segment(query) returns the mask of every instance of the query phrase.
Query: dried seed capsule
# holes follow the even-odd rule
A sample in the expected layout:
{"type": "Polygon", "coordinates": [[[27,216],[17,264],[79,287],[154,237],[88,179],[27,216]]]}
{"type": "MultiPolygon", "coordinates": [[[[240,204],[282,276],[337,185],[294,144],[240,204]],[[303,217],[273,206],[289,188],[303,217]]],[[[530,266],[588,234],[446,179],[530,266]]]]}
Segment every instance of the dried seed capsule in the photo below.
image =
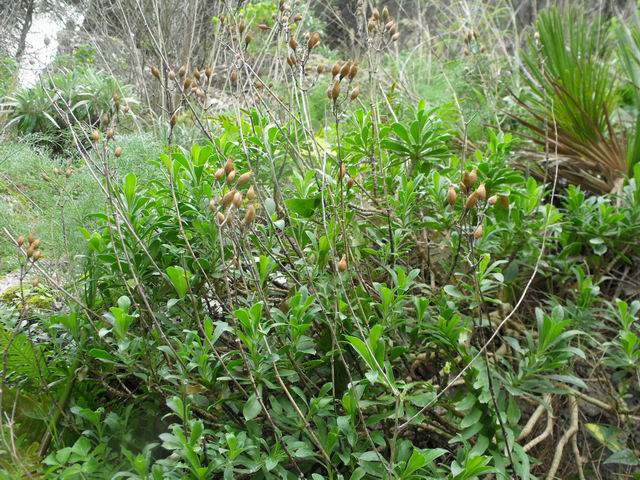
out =
{"type": "Polygon", "coordinates": [[[39,250],[35,250],[33,254],[33,260],[34,262],[40,260],[43,256],[42,252],[39,250]]]}
{"type": "Polygon", "coordinates": [[[67,168],[65,171],[65,177],[68,178],[72,175],[73,172],[71,168],[67,168]]]}
{"type": "Polygon", "coordinates": [[[476,191],[479,200],[485,200],[486,198],[486,189],[484,183],[482,183],[478,188],[476,191]]]}
{"type": "Polygon", "coordinates": [[[296,23],[302,20],[302,14],[300,13],[296,13],[292,18],[292,22],[295,23],[296,23]]]}
{"type": "Polygon", "coordinates": [[[247,183],[248,183],[251,178],[253,174],[251,171],[241,174],[238,180],[238,186],[242,187],[243,186],[247,183]]]}
{"type": "Polygon", "coordinates": [[[401,33],[397,32],[392,35],[391,39],[394,43],[396,41],[400,38],[400,34],[401,33]]]}
{"type": "Polygon", "coordinates": [[[54,175],[60,175],[61,173],[60,169],[56,167],[54,167],[53,170],[54,175]]]}
{"type": "Polygon", "coordinates": [[[247,209],[243,220],[242,223],[246,226],[250,225],[254,220],[256,215],[256,211],[254,205],[250,204],[247,209]]]}
{"type": "Polygon", "coordinates": [[[369,32],[373,32],[377,25],[375,21],[372,19],[368,21],[367,28],[369,32]]]}
{"type": "Polygon", "coordinates": [[[259,29],[265,31],[269,30],[270,28],[267,24],[263,23],[262,23],[258,25],[258,27],[259,29]]]}
{"type": "Polygon", "coordinates": [[[349,74],[350,71],[353,63],[352,62],[350,59],[340,70],[340,79],[342,79],[349,74]]]}
{"type": "Polygon", "coordinates": [[[388,6],[384,6],[383,8],[382,15],[383,20],[386,21],[389,19],[389,11],[387,7],[388,6]]]}
{"type": "Polygon", "coordinates": [[[181,78],[185,77],[186,73],[187,70],[186,65],[182,65],[179,69],[178,74],[181,78]]]}
{"type": "Polygon", "coordinates": [[[41,240],[39,239],[35,239],[33,243],[30,245],[35,249],[36,249],[40,246],[41,242],[41,240]]]}
{"type": "Polygon", "coordinates": [[[389,31],[391,30],[391,29],[395,24],[395,22],[394,21],[390,21],[385,24],[385,29],[389,31]]]}
{"type": "Polygon", "coordinates": [[[307,43],[308,49],[310,50],[318,46],[321,40],[320,35],[318,32],[314,32],[309,38],[308,42],[307,43]]]}
{"type": "Polygon", "coordinates": [[[339,74],[341,69],[341,65],[340,61],[336,61],[332,68],[332,70],[331,72],[333,77],[335,77],[339,74]]]}
{"type": "Polygon", "coordinates": [[[209,208],[211,211],[215,211],[216,209],[216,203],[214,198],[211,198],[209,202],[209,208]]]}
{"type": "Polygon", "coordinates": [[[170,120],[170,124],[171,128],[174,128],[176,126],[177,122],[177,113],[175,113],[171,116],[170,120]]]}
{"type": "Polygon", "coordinates": [[[316,69],[317,74],[320,75],[324,73],[325,69],[325,68],[324,64],[319,64],[316,69]]]}
{"type": "Polygon", "coordinates": [[[483,232],[483,226],[481,223],[475,230],[473,234],[475,240],[479,240],[482,236],[483,232]]]}
{"type": "Polygon", "coordinates": [[[208,79],[210,79],[212,77],[213,73],[213,69],[209,66],[207,66],[205,70],[205,74],[208,79]]]}
{"type": "Polygon", "coordinates": [[[470,209],[475,207],[477,203],[478,199],[477,192],[473,192],[468,198],[466,202],[465,207],[466,209],[470,209]]]}
{"type": "Polygon", "coordinates": [[[241,205],[243,197],[241,193],[237,191],[236,191],[233,198],[233,205],[237,208],[239,208],[241,205]]]}
{"type": "Polygon", "coordinates": [[[466,171],[464,172],[462,181],[466,188],[469,189],[474,185],[477,179],[477,173],[475,167],[471,173],[470,173],[466,171]]]}
{"type": "Polygon", "coordinates": [[[160,79],[160,72],[158,68],[156,66],[152,65],[150,68],[152,75],[158,79],[160,79]]]}
{"type": "Polygon", "coordinates": [[[335,101],[337,100],[340,94],[340,82],[339,80],[334,83],[334,84],[331,90],[331,98],[334,102],[335,101]]]}
{"type": "Polygon", "coordinates": [[[236,174],[236,172],[235,170],[231,170],[227,175],[226,179],[227,183],[232,183],[235,178],[236,174]]]}
{"type": "Polygon", "coordinates": [[[348,265],[346,255],[343,255],[337,265],[339,272],[343,272],[347,270],[348,265]]]}
{"type": "Polygon", "coordinates": [[[176,77],[176,75],[174,71],[172,70],[170,70],[168,74],[168,76],[169,80],[174,81],[175,81],[176,77]]]}
{"type": "Polygon", "coordinates": [[[31,246],[29,246],[26,252],[27,258],[31,258],[33,256],[34,250],[31,246]]]}
{"type": "Polygon", "coordinates": [[[108,130],[107,128],[106,137],[109,141],[110,140],[114,137],[115,134],[113,129],[109,128],[108,130]]]}
{"type": "Polygon", "coordinates": [[[295,66],[296,64],[296,59],[294,55],[292,54],[287,57],[287,64],[291,67],[295,66]]]}
{"type": "Polygon", "coordinates": [[[238,73],[237,69],[234,68],[231,72],[230,75],[230,80],[232,83],[236,83],[238,79],[238,73]]]}
{"type": "Polygon", "coordinates": [[[452,184],[451,186],[450,184],[448,191],[447,198],[449,205],[453,206],[456,202],[457,198],[457,194],[455,189],[452,184]]]}
{"type": "Polygon", "coordinates": [[[223,224],[225,220],[225,216],[222,212],[218,212],[216,215],[217,220],[219,225],[221,225],[223,224]]]}
{"type": "Polygon", "coordinates": [[[215,177],[217,181],[219,181],[223,178],[225,177],[225,172],[224,168],[220,167],[214,174],[214,178],[215,177]]]}
{"type": "Polygon", "coordinates": [[[229,157],[226,161],[224,168],[224,170],[225,174],[229,174],[233,169],[234,171],[234,164],[232,159],[230,158],[229,157]]]}
{"type": "Polygon", "coordinates": [[[241,20],[239,24],[238,29],[241,34],[245,31],[246,27],[246,24],[244,20],[241,20]]]}
{"type": "Polygon", "coordinates": [[[253,38],[251,34],[252,33],[247,33],[247,35],[245,37],[245,46],[248,46],[251,42],[253,38]]]}
{"type": "Polygon", "coordinates": [[[356,64],[354,63],[351,67],[348,75],[350,80],[353,80],[356,76],[358,72],[358,68],[356,64]]]}
{"type": "Polygon", "coordinates": [[[193,81],[191,77],[186,77],[184,80],[183,85],[183,89],[186,90],[190,89],[193,83],[193,81]]]}
{"type": "Polygon", "coordinates": [[[24,244],[25,238],[23,235],[20,235],[17,239],[17,244],[20,248],[24,244]]]}
{"type": "Polygon", "coordinates": [[[91,140],[94,142],[98,142],[100,139],[100,134],[98,130],[93,130],[91,134],[91,140]]]}
{"type": "Polygon", "coordinates": [[[491,206],[495,205],[497,203],[498,197],[497,195],[494,195],[488,198],[490,199],[487,200],[487,204],[491,206]]]}
{"type": "Polygon", "coordinates": [[[30,232],[27,239],[29,245],[32,245],[35,240],[34,234],[30,232]]]}
{"type": "Polygon", "coordinates": [[[291,36],[288,43],[290,48],[293,50],[296,50],[298,45],[298,43],[295,38],[296,37],[291,36]]]}
{"type": "Polygon", "coordinates": [[[253,186],[250,186],[247,192],[246,196],[249,201],[255,200],[256,194],[253,186]]]}
{"type": "Polygon", "coordinates": [[[351,101],[352,101],[356,100],[360,93],[360,90],[358,86],[356,86],[352,91],[350,95],[350,97],[351,101]]]}
{"type": "Polygon", "coordinates": [[[235,195],[237,191],[234,189],[232,190],[231,190],[222,197],[221,203],[225,208],[229,206],[233,200],[235,195]]]}
{"type": "Polygon", "coordinates": [[[346,166],[343,162],[340,166],[338,175],[339,179],[343,179],[347,172],[347,170],[346,166]]]}
{"type": "Polygon", "coordinates": [[[376,8],[374,8],[372,12],[372,16],[375,20],[379,20],[380,14],[378,9],[376,8]]]}

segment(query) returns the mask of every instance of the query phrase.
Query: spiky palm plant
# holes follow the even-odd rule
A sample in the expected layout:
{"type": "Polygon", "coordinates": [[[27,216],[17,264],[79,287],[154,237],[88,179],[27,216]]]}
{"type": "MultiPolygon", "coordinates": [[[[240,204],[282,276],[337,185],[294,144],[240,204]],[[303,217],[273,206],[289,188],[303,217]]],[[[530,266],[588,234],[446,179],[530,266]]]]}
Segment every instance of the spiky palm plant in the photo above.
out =
{"type": "Polygon", "coordinates": [[[544,155],[545,159],[556,161],[561,176],[593,192],[602,193],[618,188],[628,171],[626,135],[612,120],[612,115],[619,106],[619,85],[612,66],[612,53],[613,44],[608,23],[598,18],[590,20],[576,10],[561,12],[555,8],[541,13],[536,25],[536,36],[531,36],[528,51],[523,58],[523,68],[529,92],[515,99],[530,114],[528,118],[514,117],[531,131],[530,138],[536,143],[547,147],[548,155],[544,155]]]}

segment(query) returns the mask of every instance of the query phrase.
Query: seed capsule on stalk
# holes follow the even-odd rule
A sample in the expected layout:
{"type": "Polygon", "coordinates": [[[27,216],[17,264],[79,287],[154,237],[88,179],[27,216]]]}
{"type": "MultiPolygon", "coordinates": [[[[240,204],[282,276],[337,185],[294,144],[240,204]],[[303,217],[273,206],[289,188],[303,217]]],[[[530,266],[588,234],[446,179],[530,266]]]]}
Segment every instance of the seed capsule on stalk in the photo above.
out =
{"type": "Polygon", "coordinates": [[[468,198],[466,202],[465,207],[466,209],[470,209],[475,207],[477,203],[478,199],[477,193],[473,192],[468,198]]]}
{"type": "Polygon", "coordinates": [[[333,77],[335,77],[339,74],[341,69],[341,65],[340,61],[336,61],[333,66],[331,72],[333,77]]]}
{"type": "Polygon", "coordinates": [[[358,86],[356,86],[352,91],[350,95],[350,100],[352,101],[356,100],[360,93],[360,90],[358,86]]]}
{"type": "Polygon", "coordinates": [[[358,68],[356,64],[354,62],[351,67],[348,74],[350,80],[353,80],[357,74],[358,72],[358,68]]]}
{"type": "Polygon", "coordinates": [[[447,196],[447,200],[449,204],[449,205],[453,206],[456,202],[457,198],[457,193],[453,185],[450,185],[448,191],[447,196]]]}
{"type": "Polygon", "coordinates": [[[175,81],[176,77],[176,75],[174,71],[172,70],[170,70],[168,74],[168,76],[169,80],[174,81],[175,81]]]}
{"type": "Polygon", "coordinates": [[[389,11],[387,7],[388,6],[384,6],[383,8],[382,15],[384,21],[387,21],[389,17],[389,11]]]}
{"type": "Polygon", "coordinates": [[[321,40],[320,35],[318,32],[314,32],[309,38],[309,39],[307,43],[308,49],[310,50],[318,46],[321,40]]]}
{"type": "Polygon", "coordinates": [[[242,187],[243,186],[250,181],[251,178],[253,174],[254,173],[250,171],[240,175],[240,176],[238,180],[238,186],[242,187]]]}
{"type": "Polygon", "coordinates": [[[235,207],[238,208],[241,206],[242,201],[243,197],[241,193],[237,191],[236,191],[232,200],[235,207]]]}
{"type": "Polygon", "coordinates": [[[340,94],[340,89],[341,89],[340,85],[340,81],[336,81],[333,86],[331,90],[331,98],[334,102],[335,101],[337,100],[340,94]]]}
{"type": "Polygon", "coordinates": [[[216,209],[216,202],[214,198],[211,198],[208,205],[210,210],[213,211],[217,210],[216,209]]]}
{"type": "Polygon", "coordinates": [[[250,186],[247,192],[246,196],[249,201],[255,200],[256,194],[253,186],[250,186]]]}
{"type": "Polygon", "coordinates": [[[342,79],[348,75],[350,71],[353,64],[354,63],[350,60],[346,63],[344,64],[340,70],[340,79],[342,79]]]}
{"type": "Polygon", "coordinates": [[[91,140],[94,142],[98,142],[100,138],[100,134],[98,130],[93,130],[91,134],[91,140]]]}
{"type": "Polygon", "coordinates": [[[231,190],[222,197],[221,203],[225,208],[229,206],[233,200],[235,195],[237,191],[234,189],[232,190],[231,190]]]}
{"type": "Polygon", "coordinates": [[[346,271],[348,266],[346,255],[343,255],[337,265],[339,271],[342,272],[346,271]]]}
{"type": "Polygon", "coordinates": [[[232,159],[230,158],[229,157],[226,161],[224,168],[224,170],[225,174],[229,174],[233,169],[234,171],[234,164],[232,159]]]}
{"type": "Polygon", "coordinates": [[[21,248],[24,243],[25,239],[23,235],[20,235],[17,239],[17,245],[21,248]]]}
{"type": "Polygon", "coordinates": [[[379,10],[376,8],[374,8],[372,12],[372,17],[376,20],[378,20],[380,16],[379,10]]]}
{"type": "Polygon", "coordinates": [[[221,225],[223,224],[225,220],[225,216],[222,212],[218,212],[216,215],[217,220],[219,225],[221,225]]]}
{"type": "Polygon", "coordinates": [[[345,177],[347,171],[346,166],[343,162],[340,166],[339,173],[339,179],[341,179],[345,177]]]}
{"type": "Polygon", "coordinates": [[[483,233],[483,226],[481,223],[474,231],[473,236],[475,240],[479,240],[482,237],[483,233]]]}
{"type": "Polygon", "coordinates": [[[158,79],[160,78],[160,73],[159,69],[155,66],[153,64],[150,68],[152,75],[158,79]]]}
{"type": "Polygon", "coordinates": [[[181,78],[185,76],[187,70],[186,65],[182,65],[179,69],[178,74],[181,78]]]}
{"type": "Polygon", "coordinates": [[[175,127],[177,123],[177,113],[175,113],[171,116],[170,120],[170,124],[171,128],[175,127]]]}
{"type": "Polygon", "coordinates": [[[232,183],[236,176],[236,172],[234,169],[227,174],[226,180],[228,184],[232,183]]]}
{"type": "Polygon", "coordinates": [[[317,67],[316,71],[318,75],[324,74],[325,68],[324,64],[319,64],[317,67]]]}
{"type": "Polygon", "coordinates": [[[242,223],[246,226],[250,225],[254,220],[256,215],[256,211],[254,205],[250,204],[247,209],[243,220],[242,223]]]}
{"type": "Polygon", "coordinates": [[[113,139],[113,138],[115,134],[113,129],[109,128],[106,133],[106,138],[109,140],[113,139]]]}
{"type": "Polygon", "coordinates": [[[394,43],[396,41],[400,38],[400,34],[401,33],[397,32],[392,35],[391,39],[394,43]]]}
{"type": "Polygon", "coordinates": [[[288,43],[290,48],[293,50],[296,50],[298,45],[298,43],[295,37],[291,36],[288,43]]]}
{"type": "Polygon", "coordinates": [[[231,71],[230,76],[230,80],[232,83],[236,83],[238,79],[238,72],[235,68],[231,71]]]}
{"type": "Polygon", "coordinates": [[[30,232],[27,239],[29,245],[32,245],[34,243],[35,239],[34,234],[30,232]]]}
{"type": "Polygon", "coordinates": [[[479,200],[485,200],[486,198],[486,188],[484,183],[482,183],[478,188],[476,191],[479,200]]]}
{"type": "Polygon", "coordinates": [[[497,195],[494,195],[488,198],[490,199],[487,200],[487,204],[491,206],[493,206],[497,203],[498,197],[497,195]]]}
{"type": "Polygon", "coordinates": [[[225,169],[222,167],[221,167],[214,173],[214,177],[215,177],[217,181],[219,181],[223,178],[225,177],[225,169]]]}

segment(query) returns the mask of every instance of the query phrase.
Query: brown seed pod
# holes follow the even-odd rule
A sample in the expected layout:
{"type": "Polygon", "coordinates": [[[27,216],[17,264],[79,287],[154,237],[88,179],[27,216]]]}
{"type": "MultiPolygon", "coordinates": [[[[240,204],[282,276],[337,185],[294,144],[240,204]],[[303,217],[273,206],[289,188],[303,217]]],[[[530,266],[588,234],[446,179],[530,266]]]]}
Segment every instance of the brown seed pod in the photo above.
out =
{"type": "Polygon", "coordinates": [[[211,198],[208,205],[210,210],[212,211],[212,212],[216,210],[216,202],[214,198],[211,198]]]}
{"type": "Polygon", "coordinates": [[[222,197],[221,203],[225,208],[229,206],[233,200],[235,195],[238,192],[234,189],[232,190],[231,190],[222,197]]]}
{"type": "Polygon", "coordinates": [[[242,224],[246,226],[250,225],[254,220],[256,216],[256,212],[255,208],[251,203],[247,208],[242,224]]]}
{"type": "Polygon", "coordinates": [[[485,200],[486,198],[486,188],[484,184],[482,182],[476,191],[479,200],[485,200]]]}
{"type": "Polygon", "coordinates": [[[320,44],[321,38],[319,33],[315,32],[311,34],[307,43],[308,49],[311,50],[320,44]]]}
{"type": "Polygon", "coordinates": [[[344,64],[340,70],[340,78],[341,80],[348,75],[350,71],[353,64],[354,63],[350,60],[346,63],[344,64]]]}
{"type": "Polygon", "coordinates": [[[263,82],[259,80],[256,80],[254,83],[255,88],[259,90],[261,90],[264,86],[263,82]]]}
{"type": "Polygon", "coordinates": [[[205,74],[208,79],[210,79],[212,77],[213,73],[213,69],[209,66],[208,65],[205,69],[205,74]]]}
{"type": "Polygon", "coordinates": [[[490,199],[487,200],[487,204],[491,206],[493,206],[497,203],[498,199],[498,196],[496,195],[494,195],[488,198],[490,199]]]}
{"type": "Polygon", "coordinates": [[[295,37],[291,36],[288,43],[290,48],[295,51],[297,49],[298,43],[295,37]]]}
{"type": "Polygon", "coordinates": [[[245,185],[245,184],[249,182],[254,172],[250,171],[240,175],[240,176],[238,180],[238,186],[241,187],[245,185]]]}
{"type": "Polygon", "coordinates": [[[447,196],[447,200],[449,204],[449,205],[453,206],[456,202],[457,198],[457,193],[453,185],[450,185],[448,191],[447,196]]]}
{"type": "Polygon", "coordinates": [[[340,166],[338,175],[339,179],[343,179],[345,176],[347,172],[347,169],[345,164],[343,162],[340,166]]]}
{"type": "Polygon", "coordinates": [[[171,70],[168,72],[168,76],[169,80],[174,81],[175,81],[176,77],[175,71],[171,70]]]}
{"type": "Polygon", "coordinates": [[[348,266],[347,259],[346,255],[343,255],[337,265],[339,272],[343,272],[347,270],[348,266]]]}
{"type": "Polygon", "coordinates": [[[228,158],[225,163],[224,168],[224,170],[225,174],[229,174],[233,169],[234,171],[234,163],[232,159],[230,158],[228,158]]]}
{"type": "Polygon", "coordinates": [[[115,133],[113,129],[109,128],[106,133],[106,138],[109,140],[113,139],[115,133]]]}
{"type": "Polygon", "coordinates": [[[228,184],[232,183],[236,176],[236,170],[232,170],[227,174],[226,181],[228,184]]]}
{"type": "Polygon", "coordinates": [[[160,79],[160,72],[158,68],[156,66],[152,65],[150,68],[152,75],[158,79],[160,79]]]}
{"type": "Polygon", "coordinates": [[[378,9],[376,8],[374,8],[372,12],[372,18],[376,19],[374,20],[379,20],[380,14],[378,9]]]}
{"type": "Polygon", "coordinates": [[[395,24],[395,22],[391,20],[392,21],[388,21],[385,25],[385,29],[388,31],[392,30],[391,29],[395,24]]]}
{"type": "Polygon", "coordinates": [[[22,247],[25,241],[25,237],[22,235],[20,235],[17,239],[17,243],[18,247],[22,247]]]}
{"type": "Polygon", "coordinates": [[[478,179],[477,170],[476,168],[473,168],[469,175],[469,185],[468,183],[469,188],[473,187],[478,179]]]}
{"type": "Polygon", "coordinates": [[[302,14],[300,13],[296,13],[292,18],[292,22],[295,23],[300,22],[302,19],[302,14]]]}
{"type": "Polygon", "coordinates": [[[246,24],[244,20],[241,20],[238,26],[238,29],[241,35],[246,29],[246,24]]]}
{"type": "Polygon", "coordinates": [[[392,35],[391,39],[394,43],[396,41],[400,38],[400,34],[401,33],[397,32],[392,35]]]}
{"type": "Polygon", "coordinates": [[[251,34],[252,33],[247,33],[245,37],[245,46],[248,46],[251,42],[253,38],[251,34]]]}
{"type": "Polygon", "coordinates": [[[187,70],[187,69],[186,65],[182,65],[179,69],[178,74],[181,78],[185,77],[187,70]]]}
{"type": "Polygon", "coordinates": [[[377,26],[377,24],[375,20],[372,19],[368,21],[367,28],[369,32],[373,32],[377,26]]]}
{"type": "Polygon", "coordinates": [[[236,83],[238,79],[238,73],[237,69],[234,68],[231,72],[230,75],[230,80],[232,83],[236,83]]]}
{"type": "Polygon", "coordinates": [[[475,207],[478,201],[478,199],[477,192],[473,192],[468,198],[466,202],[465,207],[466,209],[470,209],[475,207]]]}
{"type": "Polygon", "coordinates": [[[287,64],[291,67],[295,66],[296,62],[296,59],[294,55],[292,54],[290,54],[287,58],[287,64]]]}
{"type": "Polygon", "coordinates": [[[349,177],[347,181],[346,186],[347,190],[350,190],[353,186],[355,182],[353,177],[349,177]]]}
{"type": "Polygon", "coordinates": [[[183,85],[183,89],[185,90],[189,90],[192,86],[193,85],[193,81],[191,77],[187,76],[184,80],[183,85]]]}
{"type": "Polygon", "coordinates": [[[26,254],[27,258],[31,258],[32,257],[35,250],[35,249],[31,247],[33,246],[29,246],[27,249],[26,254]]]}
{"type": "Polygon", "coordinates": [[[218,212],[216,215],[217,220],[219,225],[221,225],[223,224],[225,220],[225,216],[222,212],[218,212]]]}
{"type": "Polygon", "coordinates": [[[359,86],[356,86],[352,91],[350,95],[350,100],[352,101],[356,100],[360,93],[360,91],[359,86]]]}
{"type": "Polygon", "coordinates": [[[34,243],[35,239],[34,234],[30,232],[27,239],[28,240],[28,244],[31,245],[34,243]]]}
{"type": "Polygon", "coordinates": [[[54,175],[60,175],[61,173],[60,169],[56,167],[54,167],[53,170],[54,175]]]}
{"type": "Polygon", "coordinates": [[[482,237],[483,233],[483,226],[481,223],[474,231],[473,236],[475,240],[479,240],[482,237]]]}
{"type": "Polygon", "coordinates": [[[193,72],[193,77],[198,81],[199,81],[201,77],[201,73],[198,68],[195,68],[193,72]]]}
{"type": "Polygon", "coordinates": [[[224,168],[220,167],[214,174],[214,176],[217,181],[221,181],[220,180],[225,177],[225,172],[224,168]]]}
{"type": "Polygon", "coordinates": [[[358,72],[358,68],[356,64],[354,63],[351,67],[348,75],[350,80],[353,80],[356,76],[358,72]]]}
{"type": "Polygon", "coordinates": [[[123,153],[123,149],[121,146],[117,146],[114,151],[114,154],[116,158],[119,158],[123,153]]]}
{"type": "Polygon", "coordinates": [[[384,6],[382,12],[382,17],[384,21],[387,21],[389,18],[389,11],[387,7],[388,6],[384,6]]]}
{"type": "Polygon", "coordinates": [[[241,205],[243,198],[242,194],[240,192],[236,191],[232,200],[233,201],[233,205],[237,208],[239,208],[241,205]]]}
{"type": "Polygon", "coordinates": [[[170,124],[171,128],[174,128],[176,126],[177,122],[177,113],[175,113],[171,116],[170,120],[170,124]]]}
{"type": "Polygon", "coordinates": [[[320,75],[324,73],[325,69],[324,63],[323,65],[322,63],[318,65],[316,69],[317,74],[320,75]]]}
{"type": "Polygon", "coordinates": [[[510,208],[509,207],[509,197],[506,195],[500,195],[499,198],[501,205],[506,209],[510,208]]]}
{"type": "Polygon", "coordinates": [[[341,65],[340,61],[336,61],[332,68],[332,70],[331,72],[333,77],[335,77],[339,74],[341,69],[341,65]]]}
{"type": "Polygon", "coordinates": [[[334,84],[331,90],[331,99],[335,102],[338,98],[340,94],[340,82],[339,80],[334,83],[334,84]]]}
{"type": "Polygon", "coordinates": [[[472,177],[470,173],[466,171],[465,171],[463,175],[463,177],[462,182],[467,190],[471,188],[474,184],[475,180],[472,181],[472,177]]]}
{"type": "Polygon", "coordinates": [[[100,134],[98,130],[93,130],[91,134],[91,140],[94,142],[98,142],[100,139],[100,134]]]}
{"type": "Polygon", "coordinates": [[[270,27],[266,24],[264,23],[262,23],[258,25],[258,28],[263,31],[266,31],[270,29],[270,27]]]}
{"type": "Polygon", "coordinates": [[[37,249],[41,244],[41,240],[39,239],[35,239],[33,243],[30,245],[35,249],[37,249]]]}
{"type": "Polygon", "coordinates": [[[250,186],[247,192],[246,196],[249,201],[251,201],[255,199],[256,198],[256,194],[253,186],[250,186]]]}
{"type": "Polygon", "coordinates": [[[73,172],[71,168],[67,168],[65,171],[65,177],[68,178],[72,175],[73,172]]]}

